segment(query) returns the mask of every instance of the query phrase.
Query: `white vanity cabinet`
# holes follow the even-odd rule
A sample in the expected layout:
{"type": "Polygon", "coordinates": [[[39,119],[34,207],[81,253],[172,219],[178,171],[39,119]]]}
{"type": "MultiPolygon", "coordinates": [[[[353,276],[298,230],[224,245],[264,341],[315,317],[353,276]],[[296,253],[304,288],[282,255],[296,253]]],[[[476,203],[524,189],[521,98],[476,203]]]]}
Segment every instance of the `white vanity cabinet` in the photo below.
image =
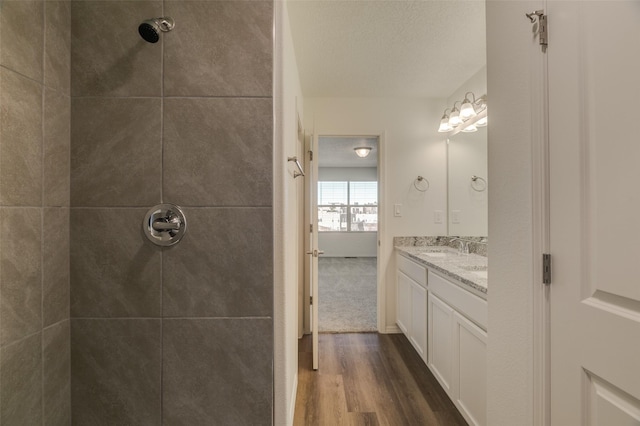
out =
{"type": "Polygon", "coordinates": [[[429,343],[428,365],[431,370],[470,425],[486,425],[486,346],[487,302],[437,274],[428,271],[429,291],[429,343]]]}
{"type": "Polygon", "coordinates": [[[427,273],[426,268],[398,254],[396,258],[397,266],[397,291],[396,295],[397,299],[396,307],[397,311],[397,323],[400,328],[426,363],[427,359],[427,273]]]}

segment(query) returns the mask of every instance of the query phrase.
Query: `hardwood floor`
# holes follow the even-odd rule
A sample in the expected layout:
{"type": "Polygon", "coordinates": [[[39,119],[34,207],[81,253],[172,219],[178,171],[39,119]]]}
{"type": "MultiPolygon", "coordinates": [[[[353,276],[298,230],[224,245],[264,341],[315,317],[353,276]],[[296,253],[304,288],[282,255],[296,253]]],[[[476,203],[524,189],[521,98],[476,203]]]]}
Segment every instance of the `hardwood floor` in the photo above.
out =
{"type": "Polygon", "coordinates": [[[427,425],[458,426],[467,424],[403,334],[352,333],[348,334],[320,334],[319,371],[313,371],[311,365],[312,357],[310,336],[305,336],[299,343],[299,379],[294,421],[295,426],[385,425],[392,426],[427,425]]]}

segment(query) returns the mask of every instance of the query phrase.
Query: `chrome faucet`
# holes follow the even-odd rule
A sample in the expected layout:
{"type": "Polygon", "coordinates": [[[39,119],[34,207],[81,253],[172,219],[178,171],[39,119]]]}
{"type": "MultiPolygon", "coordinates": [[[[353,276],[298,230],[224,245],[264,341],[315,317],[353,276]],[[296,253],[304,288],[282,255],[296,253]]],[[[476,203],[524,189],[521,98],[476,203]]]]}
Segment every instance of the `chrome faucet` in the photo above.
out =
{"type": "Polygon", "coordinates": [[[469,246],[468,242],[460,238],[452,238],[449,243],[453,243],[454,241],[458,241],[459,243],[458,253],[461,254],[469,254],[469,246]]]}

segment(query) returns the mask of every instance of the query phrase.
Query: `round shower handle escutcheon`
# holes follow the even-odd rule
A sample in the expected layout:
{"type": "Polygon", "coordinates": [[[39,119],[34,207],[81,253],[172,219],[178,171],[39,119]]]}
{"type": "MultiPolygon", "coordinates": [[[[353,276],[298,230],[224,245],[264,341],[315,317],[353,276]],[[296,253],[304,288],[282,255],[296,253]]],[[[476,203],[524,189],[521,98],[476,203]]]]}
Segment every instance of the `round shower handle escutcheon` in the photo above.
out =
{"type": "Polygon", "coordinates": [[[160,204],[153,207],[146,213],[142,226],[143,232],[148,239],[153,243],[160,246],[171,246],[176,244],[186,235],[187,225],[185,216],[182,210],[178,205],[168,204],[160,204]]]}

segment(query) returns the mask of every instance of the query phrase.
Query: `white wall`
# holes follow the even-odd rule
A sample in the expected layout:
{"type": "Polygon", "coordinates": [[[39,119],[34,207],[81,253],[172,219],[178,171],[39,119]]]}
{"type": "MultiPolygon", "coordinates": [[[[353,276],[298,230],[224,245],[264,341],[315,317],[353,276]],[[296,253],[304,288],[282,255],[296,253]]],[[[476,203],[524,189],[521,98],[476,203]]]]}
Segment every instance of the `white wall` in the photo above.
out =
{"type": "Polygon", "coordinates": [[[274,106],[276,120],[274,130],[274,302],[274,425],[292,425],[297,382],[298,356],[298,230],[297,220],[298,191],[299,179],[293,180],[293,164],[286,161],[288,156],[297,155],[297,112],[303,117],[301,90],[287,11],[285,2],[274,2],[275,14],[274,85],[274,106]]]}
{"type": "Polygon", "coordinates": [[[442,111],[441,106],[445,100],[385,98],[305,98],[305,128],[313,131],[314,135],[381,135],[379,166],[382,205],[379,212],[379,219],[382,226],[380,236],[381,244],[379,260],[379,270],[385,286],[386,304],[382,312],[386,319],[381,331],[397,331],[395,305],[395,261],[393,255],[393,236],[442,235],[446,232],[446,223],[435,224],[433,220],[434,210],[446,211],[446,140],[437,130],[442,111]],[[431,188],[425,193],[417,191],[412,184],[419,174],[430,180],[431,188]],[[396,203],[402,205],[402,217],[393,217],[393,207],[396,203]]]}
{"type": "Polygon", "coordinates": [[[487,363],[487,425],[518,425],[525,426],[534,424],[534,381],[533,266],[533,250],[534,232],[532,204],[532,153],[541,131],[531,122],[537,113],[538,103],[543,93],[542,81],[543,55],[528,21],[522,22],[524,13],[545,7],[543,1],[487,1],[487,49],[489,108],[490,113],[488,130],[490,195],[489,200],[489,243],[490,276],[487,363]]]}
{"type": "MultiPolygon", "coordinates": [[[[318,232],[318,249],[324,251],[323,257],[373,257],[377,256],[377,232],[318,232]]],[[[349,168],[341,167],[320,167],[318,173],[320,181],[377,181],[377,168],[369,167],[353,167],[349,168]]]]}

